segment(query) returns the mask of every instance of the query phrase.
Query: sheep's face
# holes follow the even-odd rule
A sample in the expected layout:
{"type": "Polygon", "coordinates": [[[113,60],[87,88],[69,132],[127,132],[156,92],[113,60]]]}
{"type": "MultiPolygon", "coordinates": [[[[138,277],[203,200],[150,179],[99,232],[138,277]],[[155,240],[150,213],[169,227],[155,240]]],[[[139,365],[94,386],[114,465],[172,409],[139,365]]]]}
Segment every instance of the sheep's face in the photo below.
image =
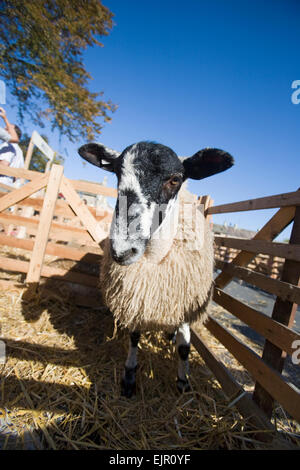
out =
{"type": "Polygon", "coordinates": [[[233,165],[233,159],[228,153],[215,149],[207,149],[199,152],[192,157],[181,161],[173,150],[160,144],[145,142],[141,142],[127,147],[121,154],[99,144],[88,144],[81,147],[78,152],[82,157],[97,166],[114,172],[118,179],[118,195],[110,233],[111,255],[116,262],[123,265],[129,265],[139,260],[144,253],[147,245],[152,235],[164,219],[167,210],[175,204],[178,192],[184,180],[189,177],[196,179],[200,179],[225,170],[233,165]]]}

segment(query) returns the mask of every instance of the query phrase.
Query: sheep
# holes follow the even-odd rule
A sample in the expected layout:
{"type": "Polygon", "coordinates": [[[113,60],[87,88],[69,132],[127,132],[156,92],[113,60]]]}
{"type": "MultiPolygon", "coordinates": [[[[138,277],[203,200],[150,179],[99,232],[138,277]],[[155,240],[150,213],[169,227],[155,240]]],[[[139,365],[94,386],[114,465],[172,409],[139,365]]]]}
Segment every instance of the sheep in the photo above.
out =
{"type": "Polygon", "coordinates": [[[212,233],[193,195],[186,190],[184,181],[190,178],[199,180],[228,169],[233,165],[234,161],[231,155],[221,150],[211,148],[200,150],[191,157],[180,159],[172,149],[161,144],[150,142],[139,142],[128,147],[121,153],[96,143],[91,143],[81,146],[78,151],[81,157],[94,165],[115,173],[118,179],[118,195],[109,236],[103,243],[104,254],[101,265],[100,286],[104,300],[120,327],[126,327],[130,333],[129,351],[125,365],[121,385],[122,394],[129,398],[136,391],[137,349],[141,332],[148,330],[165,330],[171,333],[176,331],[176,348],[178,356],[177,388],[181,392],[189,391],[188,370],[188,359],[190,348],[190,324],[196,321],[204,323],[207,317],[206,311],[211,297],[213,286],[213,265],[214,261],[212,233]]]}

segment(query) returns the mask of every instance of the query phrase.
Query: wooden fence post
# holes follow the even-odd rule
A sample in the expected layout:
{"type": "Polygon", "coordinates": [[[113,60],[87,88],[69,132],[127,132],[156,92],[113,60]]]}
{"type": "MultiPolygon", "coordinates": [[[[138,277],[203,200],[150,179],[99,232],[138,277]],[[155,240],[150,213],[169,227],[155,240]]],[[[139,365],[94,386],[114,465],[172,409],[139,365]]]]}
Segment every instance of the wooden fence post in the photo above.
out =
{"type": "MultiPolygon", "coordinates": [[[[292,329],[297,308],[297,304],[277,297],[273,308],[272,319],[292,329]]],[[[262,358],[266,364],[270,365],[274,369],[281,373],[282,372],[286,356],[286,352],[282,350],[266,339],[262,357],[262,358]]],[[[272,416],[274,399],[257,381],[253,395],[253,399],[269,418],[272,416]]],[[[299,282],[300,274],[300,262],[286,259],[283,266],[281,280],[297,286],[299,282]]],[[[300,244],[300,206],[296,207],[295,217],[290,239],[290,244],[300,244]]]]}
{"type": "Polygon", "coordinates": [[[39,282],[47,243],[52,222],[56,203],[63,175],[63,166],[54,164],[50,172],[48,184],[42,209],[37,233],[30,263],[28,273],[26,278],[26,282],[31,284],[35,289],[39,282]]]}
{"type": "Polygon", "coordinates": [[[199,196],[198,199],[198,203],[203,205],[204,213],[204,215],[208,223],[212,230],[213,224],[212,219],[212,215],[209,215],[207,212],[208,208],[212,207],[214,202],[212,198],[208,195],[203,195],[205,196],[199,196]]]}
{"type": "Polygon", "coordinates": [[[25,169],[29,169],[30,163],[32,156],[34,147],[34,143],[32,137],[31,137],[26,154],[26,155],[24,163],[24,167],[25,169]]]}

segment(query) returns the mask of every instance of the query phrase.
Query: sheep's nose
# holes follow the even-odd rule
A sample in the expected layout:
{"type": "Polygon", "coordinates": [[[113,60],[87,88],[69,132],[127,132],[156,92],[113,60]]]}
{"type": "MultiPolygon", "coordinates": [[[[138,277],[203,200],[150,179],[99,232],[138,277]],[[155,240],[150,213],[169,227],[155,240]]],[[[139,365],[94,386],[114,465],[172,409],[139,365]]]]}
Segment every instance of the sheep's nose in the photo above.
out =
{"type": "Polygon", "coordinates": [[[112,251],[112,256],[115,261],[120,264],[128,262],[130,259],[138,253],[138,249],[134,247],[131,248],[120,253],[117,253],[112,251]]]}

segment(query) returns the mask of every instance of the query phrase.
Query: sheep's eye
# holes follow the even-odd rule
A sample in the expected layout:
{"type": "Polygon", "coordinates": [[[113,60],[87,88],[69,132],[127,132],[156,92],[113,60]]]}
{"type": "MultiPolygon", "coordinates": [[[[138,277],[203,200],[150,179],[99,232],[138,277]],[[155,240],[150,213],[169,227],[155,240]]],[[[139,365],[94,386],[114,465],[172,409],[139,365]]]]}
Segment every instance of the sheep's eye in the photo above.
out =
{"type": "Polygon", "coordinates": [[[170,178],[169,182],[172,186],[176,186],[180,184],[181,182],[181,180],[179,176],[174,176],[170,178]]]}
{"type": "Polygon", "coordinates": [[[164,191],[165,191],[170,195],[174,194],[175,191],[179,190],[180,187],[182,182],[182,179],[180,175],[173,175],[166,180],[163,187],[164,191]]]}

